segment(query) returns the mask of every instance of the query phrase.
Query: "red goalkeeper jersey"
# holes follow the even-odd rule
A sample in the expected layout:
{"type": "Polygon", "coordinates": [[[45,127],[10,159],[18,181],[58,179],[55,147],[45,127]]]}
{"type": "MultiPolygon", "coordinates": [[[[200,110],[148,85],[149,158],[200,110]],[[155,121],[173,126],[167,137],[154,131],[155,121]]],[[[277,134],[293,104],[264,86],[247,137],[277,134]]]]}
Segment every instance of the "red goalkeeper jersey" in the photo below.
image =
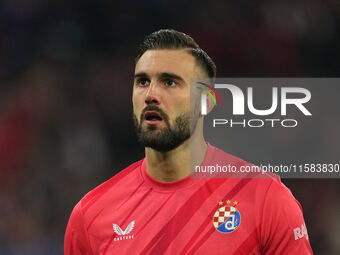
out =
{"type": "MultiPolygon", "coordinates": [[[[162,182],[154,179],[147,174],[145,164],[145,159],[131,165],[107,181],[88,193],[75,207],[70,217],[65,236],[64,250],[66,255],[153,254],[157,255],[168,254],[174,255],[189,254],[294,254],[312,254],[300,204],[295,199],[288,188],[283,185],[278,178],[238,178],[200,179],[188,177],[174,182],[162,182]]],[[[208,144],[208,149],[204,161],[205,165],[221,161],[240,166],[248,163],[226,153],[208,144]]]]}

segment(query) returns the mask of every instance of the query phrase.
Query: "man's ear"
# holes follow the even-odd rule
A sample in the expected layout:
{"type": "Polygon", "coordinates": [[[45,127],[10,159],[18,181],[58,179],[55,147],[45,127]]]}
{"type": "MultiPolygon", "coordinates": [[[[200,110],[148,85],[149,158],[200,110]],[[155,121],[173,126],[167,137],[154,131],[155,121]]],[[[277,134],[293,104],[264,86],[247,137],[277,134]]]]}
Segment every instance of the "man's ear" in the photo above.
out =
{"type": "Polygon", "coordinates": [[[212,97],[211,98],[211,93],[209,94],[204,91],[204,93],[203,90],[200,94],[200,99],[202,99],[198,102],[202,103],[198,105],[200,105],[200,108],[199,114],[200,116],[204,116],[210,113],[214,107],[215,105],[215,103],[212,97]],[[204,102],[202,101],[203,99],[205,103],[205,107],[204,107],[206,112],[205,114],[202,114],[202,108],[203,106],[201,104],[204,102]],[[205,96],[204,99],[202,97],[203,93],[205,96]]]}
{"type": "Polygon", "coordinates": [[[203,103],[202,100],[204,100],[205,106],[204,108],[205,108],[206,113],[204,114],[202,114],[202,104],[201,107],[200,116],[202,116],[206,115],[210,113],[214,107],[216,103],[216,97],[215,92],[212,85],[210,85],[212,82],[213,81],[208,78],[204,78],[206,79],[201,79],[196,82],[196,83],[201,86],[197,87],[200,90],[201,104],[203,103]],[[204,94],[205,95],[204,99],[203,99],[202,95],[204,94]]]}
{"type": "Polygon", "coordinates": [[[209,114],[211,112],[215,105],[215,103],[212,98],[211,96],[207,95],[207,114],[209,114]]]}

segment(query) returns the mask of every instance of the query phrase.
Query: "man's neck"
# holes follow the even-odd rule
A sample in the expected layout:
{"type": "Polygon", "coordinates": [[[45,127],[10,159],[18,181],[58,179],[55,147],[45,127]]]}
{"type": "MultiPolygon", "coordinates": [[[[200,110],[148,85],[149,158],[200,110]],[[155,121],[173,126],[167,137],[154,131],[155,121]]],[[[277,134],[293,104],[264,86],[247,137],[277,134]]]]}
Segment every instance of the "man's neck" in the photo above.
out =
{"type": "Polygon", "coordinates": [[[148,174],[152,177],[158,180],[167,182],[180,180],[186,177],[190,174],[190,165],[199,165],[203,160],[205,156],[207,149],[207,145],[202,136],[200,139],[189,139],[176,148],[168,152],[160,152],[150,148],[145,148],[146,162],[146,169],[148,174]]]}

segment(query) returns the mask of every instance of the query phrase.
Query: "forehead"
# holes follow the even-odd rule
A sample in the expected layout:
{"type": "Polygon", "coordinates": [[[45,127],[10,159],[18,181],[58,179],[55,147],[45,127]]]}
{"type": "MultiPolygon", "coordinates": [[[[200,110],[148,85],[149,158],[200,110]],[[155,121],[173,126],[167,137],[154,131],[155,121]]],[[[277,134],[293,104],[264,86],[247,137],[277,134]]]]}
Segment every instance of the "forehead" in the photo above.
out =
{"type": "Polygon", "coordinates": [[[135,68],[135,73],[144,72],[151,76],[160,73],[167,72],[176,74],[186,79],[194,78],[197,74],[197,67],[195,59],[192,55],[184,50],[173,50],[163,49],[161,50],[149,50],[144,53],[138,61],[135,68]]]}

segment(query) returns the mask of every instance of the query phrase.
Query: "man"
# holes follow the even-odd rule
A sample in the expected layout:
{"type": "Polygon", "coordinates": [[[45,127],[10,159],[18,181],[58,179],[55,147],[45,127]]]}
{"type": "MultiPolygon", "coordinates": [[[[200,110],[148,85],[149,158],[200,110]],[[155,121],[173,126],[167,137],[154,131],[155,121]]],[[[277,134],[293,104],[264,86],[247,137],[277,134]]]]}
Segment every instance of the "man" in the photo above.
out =
{"type": "MultiPolygon", "coordinates": [[[[190,166],[224,162],[238,167],[249,164],[206,143],[203,136],[203,117],[198,110],[190,111],[190,80],[194,78],[207,78],[215,76],[215,65],[206,53],[188,35],[172,30],[160,30],[146,37],[140,46],[136,60],[134,85],[132,98],[135,124],[139,139],[145,146],[145,158],[131,165],[112,178],[88,193],[75,207],[70,218],[65,235],[65,254],[190,254],[312,254],[301,208],[288,189],[276,177],[262,178],[220,178],[202,179],[190,177],[190,166]]],[[[199,110],[199,96],[195,96],[192,103],[199,110]]],[[[213,104],[209,101],[207,110],[211,110],[213,104]]]]}

